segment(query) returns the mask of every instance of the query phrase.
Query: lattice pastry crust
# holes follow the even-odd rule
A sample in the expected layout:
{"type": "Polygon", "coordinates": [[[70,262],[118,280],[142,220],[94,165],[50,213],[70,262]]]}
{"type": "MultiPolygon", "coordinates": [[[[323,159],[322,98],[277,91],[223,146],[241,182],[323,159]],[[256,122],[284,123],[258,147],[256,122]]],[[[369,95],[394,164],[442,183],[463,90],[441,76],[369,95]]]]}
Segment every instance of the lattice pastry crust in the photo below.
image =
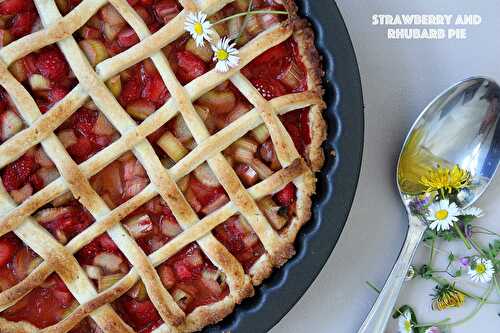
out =
{"type": "MultiPolygon", "coordinates": [[[[21,203],[16,203],[0,181],[0,236],[12,232],[41,258],[41,263],[17,284],[0,292],[0,311],[6,310],[56,272],[79,304],[63,320],[42,330],[46,332],[67,332],[89,316],[103,332],[134,332],[110,304],[142,281],[148,296],[163,322],[154,332],[192,332],[219,321],[232,312],[236,304],[253,295],[253,287],[269,276],[273,268],[283,265],[294,253],[293,243],[300,228],[311,217],[311,197],[315,188],[315,173],[323,166],[324,156],[320,146],[326,137],[326,127],[322,114],[323,108],[321,80],[322,72],[312,30],[305,21],[297,17],[294,1],[282,1],[290,14],[287,20],[278,23],[260,33],[240,49],[240,64],[226,73],[211,70],[182,86],[162,50],[184,34],[184,21],[187,13],[200,10],[210,15],[218,12],[232,0],[179,0],[182,11],[152,35],[142,19],[126,0],[85,0],[63,17],[53,0],[34,0],[43,26],[40,30],[14,41],[0,50],[0,84],[8,94],[27,126],[0,145],[0,169],[21,157],[31,148],[40,144],[59,172],[59,177],[21,203]],[[213,303],[197,307],[188,314],[178,305],[155,269],[182,249],[194,241],[214,266],[225,274],[228,291],[227,295],[213,303]],[[47,112],[41,113],[38,105],[26,89],[7,69],[17,60],[54,42],[60,48],[78,81],[77,85],[47,112]],[[290,38],[294,39],[307,73],[307,90],[266,100],[240,70],[261,54],[290,38]],[[128,114],[104,82],[148,57],[152,60],[171,96],[166,103],[138,124],[128,114]],[[80,49],[73,36],[99,9],[109,3],[115,8],[138,35],[140,42],[124,51],[99,63],[94,69],[80,49]],[[54,132],[90,98],[121,135],[118,139],[88,159],[77,165],[54,132]],[[233,143],[261,124],[266,125],[282,169],[246,189],[222,152],[233,143]],[[149,255],[145,253],[121,222],[131,213],[158,195],[166,202],[183,231],[149,255]],[[140,192],[114,208],[92,187],[91,178],[129,150],[143,166],[150,181],[140,192]],[[112,286],[99,292],[74,255],[102,233],[107,233],[131,265],[130,270],[112,286]],[[33,216],[38,210],[68,191],[85,207],[96,221],[64,245],[50,234],[33,216]],[[219,131],[211,135],[193,105],[194,101],[227,80],[255,107],[219,131]],[[231,200],[200,219],[177,183],[206,161],[231,200]],[[244,217],[264,247],[265,253],[247,270],[213,234],[214,229],[236,213],[244,217]],[[152,145],[146,138],[179,114],[183,116],[197,146],[176,163],[165,168],[152,145]],[[296,186],[295,214],[282,229],[276,230],[258,205],[257,201],[279,191],[291,182],[296,186]],[[308,119],[311,137],[303,159],[279,116],[301,108],[309,108],[308,119]]],[[[0,317],[0,332],[30,332],[41,331],[29,323],[10,321],[0,317]]]]}

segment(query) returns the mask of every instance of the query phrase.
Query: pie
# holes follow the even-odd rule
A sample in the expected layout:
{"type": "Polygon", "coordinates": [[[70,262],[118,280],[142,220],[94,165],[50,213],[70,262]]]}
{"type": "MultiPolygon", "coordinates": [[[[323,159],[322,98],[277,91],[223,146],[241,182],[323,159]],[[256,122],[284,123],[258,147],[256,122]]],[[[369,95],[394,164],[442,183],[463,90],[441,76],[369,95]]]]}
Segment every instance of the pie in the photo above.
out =
{"type": "Polygon", "coordinates": [[[210,46],[197,46],[184,27],[187,13],[202,11],[214,22],[249,9],[248,0],[3,0],[0,4],[0,306],[0,332],[194,332],[223,319],[267,277],[294,255],[293,243],[302,225],[309,220],[317,172],[325,160],[320,146],[327,136],[323,113],[320,58],[314,44],[314,35],[307,22],[299,17],[293,0],[253,0],[253,9],[261,13],[236,16],[214,26],[217,36],[233,36],[239,50],[239,64],[226,72],[216,70],[210,46]]]}

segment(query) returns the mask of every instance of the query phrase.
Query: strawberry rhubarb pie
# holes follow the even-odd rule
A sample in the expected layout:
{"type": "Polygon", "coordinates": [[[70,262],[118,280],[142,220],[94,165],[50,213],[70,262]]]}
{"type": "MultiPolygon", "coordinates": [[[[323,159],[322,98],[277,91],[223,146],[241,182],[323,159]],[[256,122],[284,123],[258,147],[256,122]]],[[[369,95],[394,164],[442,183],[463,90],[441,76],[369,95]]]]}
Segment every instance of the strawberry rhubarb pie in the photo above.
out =
{"type": "Polygon", "coordinates": [[[223,319],[266,278],[295,254],[293,243],[302,225],[310,219],[316,176],[324,161],[321,145],[326,136],[321,85],[322,72],[311,28],[299,17],[293,0],[0,0],[0,332],[194,332],[223,319]]]}

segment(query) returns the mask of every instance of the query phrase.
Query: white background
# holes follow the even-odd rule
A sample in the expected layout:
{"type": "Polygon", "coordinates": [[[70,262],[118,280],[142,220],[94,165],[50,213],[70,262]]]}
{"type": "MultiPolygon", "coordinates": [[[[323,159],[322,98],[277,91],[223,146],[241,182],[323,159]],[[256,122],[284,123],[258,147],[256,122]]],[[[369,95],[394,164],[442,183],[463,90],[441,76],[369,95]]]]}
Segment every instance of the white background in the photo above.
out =
{"type": "MultiPolygon", "coordinates": [[[[362,172],[354,204],[346,226],[337,247],[319,277],[298,304],[271,332],[276,333],[333,333],[355,333],[375,300],[376,294],[364,284],[367,279],[380,287],[385,281],[400,250],[407,227],[404,213],[395,188],[394,171],[397,156],[407,131],[421,110],[439,93],[453,83],[470,76],[481,74],[500,80],[500,2],[493,0],[472,1],[468,0],[337,0],[354,44],[361,73],[365,105],[366,129],[362,172]],[[468,40],[420,41],[398,41],[385,39],[385,27],[371,26],[371,15],[376,14],[480,14],[484,20],[479,27],[468,27],[468,40]]],[[[469,313],[473,306],[472,302],[460,310],[437,313],[430,309],[430,296],[433,284],[412,281],[406,285],[398,304],[414,303],[420,321],[451,316],[459,318],[469,313]]],[[[452,332],[500,332],[500,304],[485,307],[480,314],[461,328],[454,328],[452,332]]],[[[481,223],[500,231],[500,207],[497,202],[500,195],[500,177],[497,178],[478,204],[488,213],[481,223]]],[[[425,252],[422,248],[416,260],[420,260],[425,252]]],[[[393,325],[387,332],[397,332],[393,325]]]]}

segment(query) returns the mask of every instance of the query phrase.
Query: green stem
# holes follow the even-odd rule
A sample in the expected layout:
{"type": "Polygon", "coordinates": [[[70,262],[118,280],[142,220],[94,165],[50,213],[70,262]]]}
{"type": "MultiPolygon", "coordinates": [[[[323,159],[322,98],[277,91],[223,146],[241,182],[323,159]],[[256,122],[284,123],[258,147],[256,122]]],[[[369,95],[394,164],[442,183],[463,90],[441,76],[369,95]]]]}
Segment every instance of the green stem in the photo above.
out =
{"type": "Polygon", "coordinates": [[[435,239],[432,239],[432,241],[430,251],[430,255],[428,265],[429,267],[433,267],[432,266],[435,250],[435,239]]]}
{"type": "MultiPolygon", "coordinates": [[[[434,247],[434,251],[444,254],[448,255],[451,253],[440,249],[436,247],[434,247]]],[[[431,249],[431,246],[427,244],[424,241],[423,245],[428,248],[431,249]]]]}
{"type": "Polygon", "coordinates": [[[243,23],[237,36],[235,39],[235,41],[237,44],[242,35],[248,23],[248,18],[249,18],[248,14],[251,12],[253,4],[253,0],[250,0],[249,3],[247,10],[247,16],[245,16],[243,23]]]}
{"type": "Polygon", "coordinates": [[[468,240],[465,237],[460,229],[460,228],[457,223],[453,223],[455,230],[464,243],[468,250],[472,249],[472,247],[468,240]]]}
{"type": "Polygon", "coordinates": [[[481,309],[486,302],[485,300],[489,297],[493,289],[493,284],[490,284],[490,286],[483,296],[482,299],[476,307],[469,315],[458,321],[448,324],[446,324],[446,326],[451,328],[451,327],[460,325],[466,322],[474,317],[481,309]]]}
{"type": "MultiPolygon", "coordinates": [[[[489,299],[484,299],[480,296],[475,295],[459,288],[455,286],[455,289],[459,292],[463,294],[467,297],[476,301],[480,302],[484,301],[486,305],[487,304],[500,304],[500,302],[496,302],[488,300],[489,299]]],[[[445,279],[439,278],[437,278],[433,276],[432,280],[441,285],[448,284],[450,283],[445,279]]]]}
{"type": "Polygon", "coordinates": [[[438,322],[432,323],[420,324],[412,326],[415,328],[428,327],[436,326],[438,327],[450,321],[452,319],[450,318],[445,318],[445,319],[438,322]]]}
{"type": "Polygon", "coordinates": [[[471,238],[469,238],[469,240],[474,248],[482,257],[486,257],[486,255],[482,250],[480,246],[471,238]]]}
{"type": "Polygon", "coordinates": [[[477,229],[485,231],[490,235],[500,237],[500,234],[497,233],[484,227],[480,226],[474,226],[471,228],[476,229],[477,229]]]}
{"type": "Polygon", "coordinates": [[[381,290],[375,286],[375,285],[368,281],[364,282],[371,288],[375,291],[380,294],[381,292],[381,290]]]}
{"type": "Polygon", "coordinates": [[[212,25],[216,25],[230,20],[234,18],[244,16],[258,14],[269,14],[284,15],[288,15],[288,11],[268,10],[257,10],[253,11],[245,12],[235,14],[222,19],[212,24],[212,25]]]}

